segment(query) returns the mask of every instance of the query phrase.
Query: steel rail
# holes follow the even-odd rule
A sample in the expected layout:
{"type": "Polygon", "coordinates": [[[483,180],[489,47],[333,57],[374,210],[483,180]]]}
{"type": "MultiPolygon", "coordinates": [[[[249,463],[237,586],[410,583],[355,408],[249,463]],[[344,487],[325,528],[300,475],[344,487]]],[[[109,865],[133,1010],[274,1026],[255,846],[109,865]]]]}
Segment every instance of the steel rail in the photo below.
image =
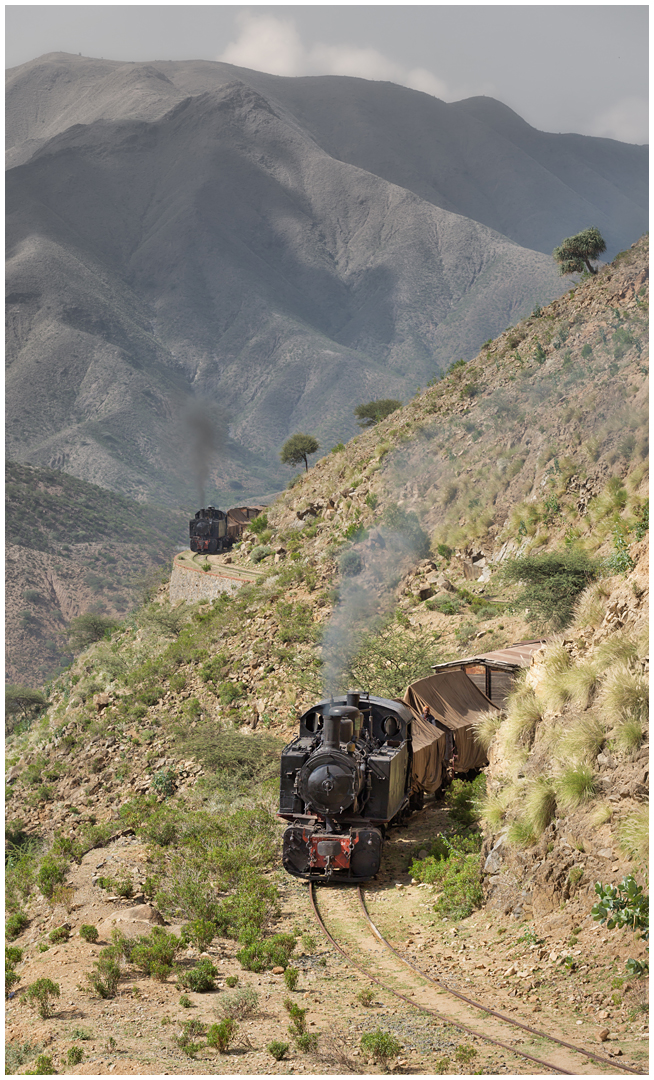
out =
{"type": "Polygon", "coordinates": [[[578,1075],[577,1073],[567,1070],[531,1055],[524,1051],[479,1032],[435,1010],[416,1002],[388,986],[375,976],[371,974],[349,956],[328,931],[320,914],[316,903],[314,882],[310,882],[310,897],[314,913],[320,928],[333,946],[338,950],[348,963],[368,979],[396,997],[421,1011],[434,1016],[438,1019],[457,1028],[470,1036],[488,1042],[524,1059],[542,1066],[548,1070],[565,1075],[578,1075]]]}
{"type": "Polygon", "coordinates": [[[638,1075],[642,1075],[639,1071],[625,1065],[619,1064],[610,1058],[601,1056],[565,1041],[555,1036],[533,1028],[513,1018],[499,1012],[470,998],[423,971],[399,953],[382,934],[372,920],[366,906],[362,887],[358,886],[358,893],[359,903],[364,916],[369,924],[372,931],[384,945],[388,949],[404,964],[428,981],[463,1001],[469,1005],[538,1037],[543,1037],[561,1046],[574,1051],[602,1064],[611,1066],[618,1069],[638,1075]]]}

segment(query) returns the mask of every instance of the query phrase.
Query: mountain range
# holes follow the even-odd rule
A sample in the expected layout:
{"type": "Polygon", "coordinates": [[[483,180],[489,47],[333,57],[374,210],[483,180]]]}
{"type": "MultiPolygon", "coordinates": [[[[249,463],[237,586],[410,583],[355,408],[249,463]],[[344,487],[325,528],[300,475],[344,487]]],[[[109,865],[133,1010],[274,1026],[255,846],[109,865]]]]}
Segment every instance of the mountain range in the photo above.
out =
{"type": "Polygon", "coordinates": [[[611,257],[647,229],[647,149],[603,139],[538,132],[500,102],[481,97],[451,104],[399,86],[343,77],[285,79],[209,61],[122,63],[56,53],[7,72],[8,347],[7,360],[8,457],[67,472],[139,499],[189,507],[199,498],[263,497],[285,481],[277,452],[287,437],[298,429],[316,434],[324,450],[355,433],[354,406],[377,397],[406,398],[457,360],[474,356],[483,342],[571,285],[559,276],[549,253],[563,237],[594,223],[601,229],[611,257]]]}

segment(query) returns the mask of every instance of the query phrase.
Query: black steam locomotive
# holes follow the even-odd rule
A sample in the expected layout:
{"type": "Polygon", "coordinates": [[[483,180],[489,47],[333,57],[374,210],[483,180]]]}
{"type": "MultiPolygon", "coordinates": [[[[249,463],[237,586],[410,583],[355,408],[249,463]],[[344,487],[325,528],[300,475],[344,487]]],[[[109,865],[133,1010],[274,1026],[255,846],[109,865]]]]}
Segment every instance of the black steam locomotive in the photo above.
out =
{"type": "Polygon", "coordinates": [[[212,505],[197,511],[189,523],[190,547],[192,551],[213,554],[229,549],[241,536],[247,524],[261,512],[262,506],[232,508],[224,512],[212,505]]]}
{"type": "Polygon", "coordinates": [[[280,816],[291,822],[283,836],[283,865],[292,876],[312,880],[324,879],[335,873],[339,880],[364,881],[379,871],[385,827],[413,808],[412,778],[411,710],[401,702],[350,692],[344,697],[318,703],[301,717],[299,736],[285,747],[281,760],[280,816]]]}

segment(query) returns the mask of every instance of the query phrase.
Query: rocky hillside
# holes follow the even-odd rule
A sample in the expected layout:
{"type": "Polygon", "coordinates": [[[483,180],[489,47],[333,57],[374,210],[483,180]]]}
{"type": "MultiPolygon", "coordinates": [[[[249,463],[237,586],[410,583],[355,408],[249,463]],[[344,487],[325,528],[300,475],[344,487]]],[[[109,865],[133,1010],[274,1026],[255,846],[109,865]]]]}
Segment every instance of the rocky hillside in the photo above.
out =
{"type": "MultiPolygon", "coordinates": [[[[133,935],[140,915],[172,920],[174,928],[209,911],[223,929],[210,954],[235,968],[234,945],[246,895],[261,899],[252,925],[272,925],[275,909],[269,889],[280,830],[273,819],[278,753],[302,710],[329,688],[356,684],[394,696],[437,660],[469,655],[545,632],[549,640],[498,722],[479,731],[491,757],[480,813],[484,830],[481,870],[486,908],[465,923],[499,999],[590,1025],[593,1039],[630,1040],[630,1062],[641,1061],[634,1048],[642,1030],[642,980],[625,981],[624,959],[645,960],[644,942],[625,932],[600,933],[590,917],[594,880],[616,881],[630,872],[643,884],[647,829],[647,703],[648,529],[646,422],[648,246],[645,237],[596,276],[509,330],[396,412],[298,476],[231,554],[214,559],[259,566],[264,580],[207,604],[169,606],[165,587],[111,637],[90,647],[52,686],[50,705],[41,718],[21,725],[7,741],[10,862],[8,906],[24,957],[23,986],[42,970],[61,979],[77,1008],[83,1000],[57,957],[39,952],[50,926],[102,922],[107,942],[123,899],[131,901],[120,925],[133,935]],[[502,572],[510,560],[558,552],[575,554],[594,574],[562,632],[554,633],[502,572]]],[[[28,1008],[20,996],[10,1009],[11,1039],[22,1044],[31,1031],[28,1008]]],[[[416,914],[406,859],[393,870],[407,894],[396,919],[416,914]]],[[[61,952],[76,974],[92,962],[76,940],[61,952]]],[[[298,907],[286,892],[279,929],[297,930],[298,907]]],[[[54,1019],[49,1028],[61,1060],[72,1034],[54,1019]]],[[[443,927],[424,944],[441,964],[443,927]]],[[[132,1008],[123,994],[112,1013],[128,1023],[132,1008]]],[[[413,855],[422,860],[432,839],[420,832],[413,855]]],[[[171,1049],[171,1072],[185,1069],[182,1053],[171,1049]]],[[[270,975],[256,983],[279,1004],[270,975]]],[[[172,1009],[173,983],[157,999],[172,1009]]],[[[337,999],[325,983],[325,1009],[337,999]]],[[[101,1002],[90,1009],[101,1030],[101,1002]]],[[[113,1057],[94,1065],[108,1071],[113,1057]]]]}
{"type": "Polygon", "coordinates": [[[597,223],[613,253],[637,238],[646,223],[646,150],[611,141],[538,133],[497,102],[472,100],[453,106],[404,88],[352,79],[280,79],[212,63],[126,64],[56,54],[23,66],[7,76],[13,166],[7,173],[8,246],[7,453],[13,459],[59,469],[134,497],[175,506],[189,502],[199,465],[223,502],[234,483],[258,500],[281,487],[278,451],[287,437],[300,430],[314,433],[325,450],[355,433],[354,405],[386,395],[406,400],[456,359],[474,357],[483,341],[566,288],[548,254],[565,235],[597,223]]]}
{"type": "Polygon", "coordinates": [[[65,637],[66,626],[73,617],[90,610],[119,619],[140,602],[145,589],[156,584],[176,547],[185,544],[188,526],[185,516],[133,501],[62,473],[8,461],[5,467],[6,513],[5,517],[6,551],[5,604],[6,682],[38,687],[72,658],[65,637]]]}

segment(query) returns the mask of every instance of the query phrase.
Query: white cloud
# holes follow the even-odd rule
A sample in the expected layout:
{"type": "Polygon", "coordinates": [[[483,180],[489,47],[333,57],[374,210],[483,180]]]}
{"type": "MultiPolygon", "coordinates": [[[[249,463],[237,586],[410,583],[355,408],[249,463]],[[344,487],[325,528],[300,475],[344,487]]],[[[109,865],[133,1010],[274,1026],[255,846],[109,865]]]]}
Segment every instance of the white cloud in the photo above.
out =
{"type": "Polygon", "coordinates": [[[239,32],[237,39],[228,45],[218,58],[224,62],[273,74],[288,76],[307,75],[333,75],[358,77],[366,79],[390,81],[452,101],[452,95],[443,81],[424,68],[407,69],[372,47],[360,47],[346,44],[330,45],[319,43],[307,48],[301,40],[294,22],[271,15],[255,15],[249,12],[241,12],[237,17],[239,32]]]}
{"type": "Polygon", "coordinates": [[[256,16],[243,11],[236,16],[240,29],[240,34],[235,42],[230,43],[218,59],[231,64],[277,75],[290,76],[304,74],[306,52],[293,21],[266,15],[256,16]]]}
{"type": "Polygon", "coordinates": [[[596,117],[590,128],[590,133],[596,136],[615,139],[625,142],[642,144],[648,142],[649,136],[648,102],[644,98],[634,97],[626,97],[621,99],[613,106],[596,117]]]}

